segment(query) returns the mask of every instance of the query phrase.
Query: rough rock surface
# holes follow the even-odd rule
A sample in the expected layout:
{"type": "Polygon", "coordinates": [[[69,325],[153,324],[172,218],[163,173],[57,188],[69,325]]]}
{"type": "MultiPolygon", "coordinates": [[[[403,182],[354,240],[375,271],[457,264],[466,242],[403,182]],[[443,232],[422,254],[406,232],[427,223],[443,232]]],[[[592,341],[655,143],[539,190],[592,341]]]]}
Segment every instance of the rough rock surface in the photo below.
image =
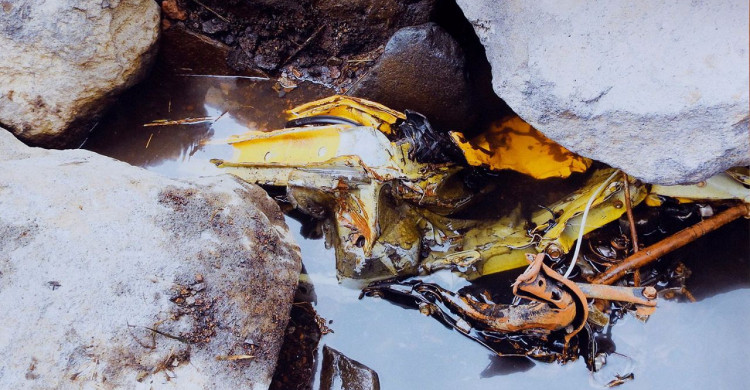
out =
{"type": "Polygon", "coordinates": [[[349,358],[340,352],[327,346],[323,346],[323,358],[321,374],[321,390],[380,390],[380,384],[378,374],[368,367],[360,363],[349,358]]]}
{"type": "Polygon", "coordinates": [[[618,167],[648,182],[668,184],[697,181],[732,166],[750,163],[750,143],[748,135],[748,2],[739,0],[720,2],[703,1],[629,2],[529,1],[514,0],[500,2],[457,0],[486,49],[493,71],[493,88],[519,115],[548,136],[573,151],[618,167]]]}
{"type": "Polygon", "coordinates": [[[448,130],[464,130],[472,119],[470,96],[470,90],[467,77],[464,55],[459,45],[445,30],[432,22],[418,26],[408,27],[398,30],[388,42],[384,52],[370,72],[354,86],[350,94],[378,102],[396,110],[411,109],[425,115],[435,127],[448,130]]]}
{"type": "Polygon", "coordinates": [[[74,147],[80,145],[100,114],[116,94],[140,80],[151,62],[159,33],[159,6],[152,0],[121,1],[117,0],[21,0],[0,2],[0,120],[0,124],[14,132],[18,137],[30,144],[47,147],[74,147]]]}
{"type": "Polygon", "coordinates": [[[284,334],[301,266],[298,246],[293,243],[278,206],[260,188],[224,175],[190,182],[172,180],[84,150],[52,151],[27,147],[0,128],[0,332],[0,388],[205,388],[268,388],[284,334]]]}

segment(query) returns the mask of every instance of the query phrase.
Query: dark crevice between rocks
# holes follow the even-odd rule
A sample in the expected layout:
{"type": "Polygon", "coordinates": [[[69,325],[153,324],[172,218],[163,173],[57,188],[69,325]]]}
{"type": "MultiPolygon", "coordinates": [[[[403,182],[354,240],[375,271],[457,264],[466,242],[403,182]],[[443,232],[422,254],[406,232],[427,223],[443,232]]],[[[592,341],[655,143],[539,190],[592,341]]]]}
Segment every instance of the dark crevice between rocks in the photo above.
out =
{"type": "MultiPolygon", "coordinates": [[[[397,110],[411,109],[426,115],[438,131],[459,130],[471,136],[485,129],[490,122],[511,114],[511,109],[493,92],[491,69],[483,47],[473,29],[454,0],[410,0],[366,1],[349,3],[332,0],[302,1],[268,0],[254,2],[206,0],[199,2],[192,0],[162,0],[164,38],[174,41],[181,34],[198,35],[215,47],[213,60],[196,60],[196,66],[187,67],[191,73],[200,73],[205,63],[218,62],[223,74],[261,75],[317,82],[332,87],[336,93],[345,93],[377,101],[397,110]],[[400,49],[397,42],[393,42],[394,52],[385,65],[383,53],[391,38],[405,27],[414,28],[413,36],[423,39],[422,46],[400,49]],[[466,58],[444,59],[445,54],[466,58]],[[453,40],[449,39],[441,37],[446,31],[453,40]],[[424,23],[435,23],[432,28],[424,23]]],[[[199,53],[194,53],[197,58],[206,58],[199,53]]]]}
{"type": "Polygon", "coordinates": [[[399,28],[428,22],[433,0],[365,2],[342,2],[333,0],[303,1],[268,0],[251,2],[207,0],[199,2],[191,0],[165,0],[160,2],[166,19],[164,27],[169,28],[174,24],[181,25],[190,30],[204,35],[229,47],[227,62],[230,67],[238,71],[259,70],[271,76],[278,76],[282,68],[288,65],[293,66],[297,77],[318,79],[333,84],[336,79],[354,79],[368,63],[368,60],[354,66],[346,60],[356,60],[355,56],[375,51],[399,28]]]}
{"type": "Polygon", "coordinates": [[[315,310],[310,302],[295,300],[291,310],[289,323],[285,332],[283,344],[280,351],[275,372],[269,390],[312,390],[315,376],[317,369],[316,352],[321,336],[321,332],[316,320],[316,314],[315,310]]]}
{"type": "Polygon", "coordinates": [[[433,20],[450,34],[459,44],[463,50],[466,58],[467,71],[472,92],[472,107],[478,114],[477,120],[471,129],[466,129],[467,134],[485,129],[489,123],[514,113],[510,107],[494,92],[492,85],[493,76],[491,66],[487,58],[485,49],[475,32],[472,25],[454,0],[438,0],[433,16],[433,20]]]}

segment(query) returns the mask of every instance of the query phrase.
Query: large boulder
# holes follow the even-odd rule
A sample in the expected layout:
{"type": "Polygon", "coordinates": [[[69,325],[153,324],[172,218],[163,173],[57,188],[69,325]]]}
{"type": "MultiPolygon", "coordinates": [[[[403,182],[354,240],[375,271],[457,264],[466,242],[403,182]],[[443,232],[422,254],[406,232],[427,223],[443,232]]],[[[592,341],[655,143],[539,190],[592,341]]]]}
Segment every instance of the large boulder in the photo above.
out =
{"type": "Polygon", "coordinates": [[[144,75],[155,54],[155,46],[160,30],[158,5],[152,0],[19,0],[3,3],[0,7],[0,104],[0,124],[14,132],[18,137],[30,144],[55,148],[79,146],[99,116],[117,94],[140,80],[144,75]]]}
{"type": "Polygon", "coordinates": [[[698,181],[732,166],[750,164],[750,143],[748,135],[748,2],[740,0],[717,2],[706,1],[618,2],[540,1],[457,1],[485,47],[492,67],[494,89],[520,116],[551,138],[573,151],[618,167],[648,182],[667,184],[698,181]]]}
{"type": "Polygon", "coordinates": [[[382,55],[371,69],[351,90],[352,95],[375,101],[397,110],[411,109],[420,112],[428,118],[432,124],[441,129],[452,130],[463,130],[470,126],[474,116],[471,110],[471,96],[464,54],[460,46],[444,29],[432,22],[418,26],[406,27],[398,30],[388,42],[382,55]]]}
{"type": "Polygon", "coordinates": [[[292,239],[278,206],[260,188],[225,175],[188,182],[167,179],[127,164],[83,150],[53,151],[27,147],[0,128],[0,338],[0,388],[147,388],[169,386],[176,389],[268,388],[282,342],[301,266],[299,249],[292,239]]]}

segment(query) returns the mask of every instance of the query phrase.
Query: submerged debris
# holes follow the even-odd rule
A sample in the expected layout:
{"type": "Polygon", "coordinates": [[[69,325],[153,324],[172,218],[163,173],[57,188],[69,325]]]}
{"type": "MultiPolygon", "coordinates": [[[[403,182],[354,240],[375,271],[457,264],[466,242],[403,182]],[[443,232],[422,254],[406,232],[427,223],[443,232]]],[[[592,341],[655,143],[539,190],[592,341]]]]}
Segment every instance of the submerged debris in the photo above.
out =
{"type": "MultiPolygon", "coordinates": [[[[289,110],[290,126],[302,126],[268,132],[250,132],[230,138],[228,142],[237,149],[232,160],[214,160],[216,164],[248,181],[264,185],[287,187],[287,200],[294,206],[324,223],[330,245],[336,246],[338,275],[345,278],[376,279],[420,273],[446,267],[463,267],[468,275],[476,276],[525,266],[525,253],[538,253],[550,247],[563,254],[569,250],[579,229],[565,229],[569,225],[574,225],[592,191],[603,182],[612,170],[599,170],[583,189],[540,211],[532,217],[529,229],[517,215],[494,221],[469,221],[450,217],[494,189],[491,179],[477,187],[469,179],[476,171],[465,164],[459,148],[450,138],[431,129],[426,119],[415,113],[403,114],[361,99],[334,96],[289,110]],[[430,146],[428,142],[443,142],[442,146],[430,146]]],[[[622,214],[622,182],[613,181],[594,202],[586,232],[616,219],[622,214]]],[[[570,162],[587,165],[581,158],[545,162],[545,169],[571,172],[570,162]]],[[[633,203],[638,204],[646,194],[643,187],[629,183],[633,188],[633,203]]],[[[504,136],[511,140],[529,135],[509,132],[504,136]]],[[[561,148],[543,148],[559,153],[561,148]]]]}
{"type": "MultiPolygon", "coordinates": [[[[434,316],[445,323],[500,354],[506,354],[496,341],[504,338],[503,334],[516,333],[522,336],[530,336],[552,342],[560,342],[562,346],[561,359],[565,359],[570,339],[582,330],[588,316],[588,308],[584,294],[576,284],[560,275],[543,264],[544,254],[538,254],[525,272],[518,276],[513,286],[514,296],[526,302],[515,304],[505,304],[495,303],[483,296],[475,297],[469,294],[459,294],[448,291],[437,285],[415,280],[403,283],[397,282],[382,282],[373,284],[363,290],[362,296],[382,296],[386,294],[396,294],[412,298],[423,313],[434,316]]],[[[539,351],[531,350],[524,352],[511,342],[511,354],[526,354],[532,357],[538,357],[539,351]]]]}
{"type": "MultiPolygon", "coordinates": [[[[283,201],[312,218],[325,234],[329,245],[335,246],[338,277],[370,281],[361,296],[378,296],[417,308],[502,356],[525,356],[540,360],[563,362],[583,357],[591,371],[598,371],[606,359],[599,345],[616,322],[628,312],[645,321],[655,309],[657,297],[691,296],[684,283],[690,272],[683,264],[662,260],[663,255],[736,218],[750,216],[750,194],[741,169],[719,175],[693,186],[661,186],[645,184],[615,169],[600,166],[559,146],[515,116],[493,124],[488,131],[468,141],[461,133],[436,133],[425,117],[413,112],[400,113],[366,100],[335,96],[289,110],[289,128],[267,132],[249,132],[226,140],[237,150],[232,160],[213,160],[216,165],[248,181],[262,185],[287,188],[283,201]],[[526,217],[519,210],[493,218],[469,217],[461,213],[499,189],[494,176],[508,168],[535,178],[568,177],[577,172],[583,184],[565,196],[546,196],[550,201],[526,217]],[[453,292],[422,278],[444,268],[472,281],[523,267],[527,269],[515,278],[512,298],[495,290],[453,292]]],[[[612,387],[633,378],[632,374],[622,373],[605,384],[612,387]]]]}
{"type": "Polygon", "coordinates": [[[195,118],[187,118],[176,120],[159,119],[143,125],[144,127],[163,126],[168,126],[190,124],[198,124],[215,121],[218,118],[214,117],[197,117],[195,118]]]}

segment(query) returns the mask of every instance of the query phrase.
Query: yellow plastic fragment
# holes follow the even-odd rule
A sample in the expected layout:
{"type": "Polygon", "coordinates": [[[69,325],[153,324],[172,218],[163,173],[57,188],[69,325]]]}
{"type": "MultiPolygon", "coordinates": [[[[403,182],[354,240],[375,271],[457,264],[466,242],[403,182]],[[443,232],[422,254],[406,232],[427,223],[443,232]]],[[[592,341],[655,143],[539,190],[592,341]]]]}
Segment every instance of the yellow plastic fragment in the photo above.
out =
{"type": "Polygon", "coordinates": [[[339,95],[335,95],[329,97],[304,104],[291,109],[286,112],[288,120],[320,115],[330,115],[343,117],[354,120],[362,125],[376,128],[388,136],[394,133],[394,125],[398,119],[406,119],[403,113],[393,110],[378,103],[359,98],[339,95]]]}
{"type": "Polygon", "coordinates": [[[454,142],[463,152],[468,164],[475,166],[485,166],[494,170],[510,169],[541,179],[556,177],[563,178],[570,176],[574,172],[585,172],[590,166],[592,161],[571,152],[562,146],[549,139],[518,116],[512,116],[492,124],[489,130],[468,141],[462,133],[454,132],[450,134],[454,142]]]}

